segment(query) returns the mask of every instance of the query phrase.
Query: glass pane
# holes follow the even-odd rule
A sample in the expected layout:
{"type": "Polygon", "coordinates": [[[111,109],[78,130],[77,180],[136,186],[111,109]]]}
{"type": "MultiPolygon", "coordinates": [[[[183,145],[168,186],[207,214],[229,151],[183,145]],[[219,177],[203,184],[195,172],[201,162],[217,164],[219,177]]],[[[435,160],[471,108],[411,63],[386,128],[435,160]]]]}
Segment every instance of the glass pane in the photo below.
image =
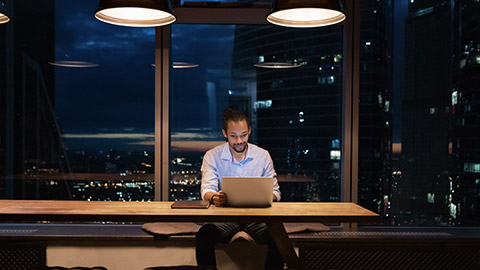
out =
{"type": "Polygon", "coordinates": [[[252,133],[249,141],[269,151],[272,157],[282,193],[282,201],[340,201],[340,160],[342,85],[342,26],[312,29],[300,29],[284,28],[268,25],[174,25],[172,27],[172,67],[170,124],[171,131],[170,200],[185,199],[200,199],[201,167],[202,158],[207,150],[226,141],[222,134],[221,116],[224,109],[230,106],[243,111],[252,119],[252,133]],[[190,68],[180,68],[179,63],[191,63],[190,68]]]}
{"type": "Polygon", "coordinates": [[[1,61],[2,73],[8,84],[2,84],[2,101],[0,108],[7,121],[1,121],[2,130],[1,139],[3,149],[1,159],[2,177],[1,198],[30,199],[127,200],[153,200],[154,82],[154,29],[131,28],[110,25],[96,20],[93,15],[99,2],[95,0],[71,1],[52,1],[42,0],[31,2],[13,1],[14,23],[2,25],[2,55],[7,55],[7,59],[1,61]]]}
{"type": "Polygon", "coordinates": [[[365,127],[360,134],[361,160],[366,161],[360,164],[361,173],[359,193],[362,204],[382,214],[385,224],[396,225],[472,226],[480,226],[480,109],[478,99],[480,95],[480,34],[478,30],[480,6],[478,1],[419,1],[401,1],[393,6],[384,5],[380,2],[363,0],[362,5],[362,41],[361,106],[361,126],[365,127]]]}

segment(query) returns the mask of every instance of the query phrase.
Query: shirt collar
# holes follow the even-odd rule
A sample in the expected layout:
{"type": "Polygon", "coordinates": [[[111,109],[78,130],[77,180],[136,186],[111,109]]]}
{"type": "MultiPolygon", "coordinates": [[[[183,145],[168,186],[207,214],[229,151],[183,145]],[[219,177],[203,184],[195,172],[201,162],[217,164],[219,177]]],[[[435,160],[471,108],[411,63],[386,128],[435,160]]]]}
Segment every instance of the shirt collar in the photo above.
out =
{"type": "MultiPolygon", "coordinates": [[[[229,147],[228,142],[226,142],[221,152],[221,158],[224,160],[231,161],[233,157],[232,153],[230,151],[229,147]]],[[[248,143],[247,150],[247,152],[244,160],[240,161],[243,162],[254,159],[253,158],[252,151],[252,147],[250,143],[248,143]]]]}

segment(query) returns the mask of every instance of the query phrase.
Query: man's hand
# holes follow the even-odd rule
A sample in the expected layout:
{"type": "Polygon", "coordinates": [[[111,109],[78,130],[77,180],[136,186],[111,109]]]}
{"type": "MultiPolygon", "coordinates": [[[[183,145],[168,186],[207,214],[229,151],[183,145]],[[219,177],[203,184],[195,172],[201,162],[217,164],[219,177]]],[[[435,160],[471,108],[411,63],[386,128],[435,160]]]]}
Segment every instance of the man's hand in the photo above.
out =
{"type": "Polygon", "coordinates": [[[224,191],[214,192],[213,194],[210,201],[217,207],[219,207],[223,206],[227,203],[228,199],[226,193],[222,192],[224,191]]]}

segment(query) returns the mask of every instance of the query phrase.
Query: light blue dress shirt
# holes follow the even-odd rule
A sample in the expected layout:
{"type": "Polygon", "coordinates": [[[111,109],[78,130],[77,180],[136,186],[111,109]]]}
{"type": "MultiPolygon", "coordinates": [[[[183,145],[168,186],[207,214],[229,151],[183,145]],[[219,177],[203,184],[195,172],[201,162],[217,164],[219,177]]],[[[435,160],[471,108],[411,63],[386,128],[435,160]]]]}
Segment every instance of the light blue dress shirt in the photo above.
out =
{"type": "Polygon", "coordinates": [[[232,155],[227,142],[205,152],[201,169],[202,173],[201,190],[201,195],[203,199],[207,192],[218,192],[221,188],[221,181],[222,177],[274,177],[274,186],[273,193],[279,202],[281,195],[272,160],[267,150],[261,148],[255,145],[249,143],[245,159],[241,161],[237,161],[232,155]]]}

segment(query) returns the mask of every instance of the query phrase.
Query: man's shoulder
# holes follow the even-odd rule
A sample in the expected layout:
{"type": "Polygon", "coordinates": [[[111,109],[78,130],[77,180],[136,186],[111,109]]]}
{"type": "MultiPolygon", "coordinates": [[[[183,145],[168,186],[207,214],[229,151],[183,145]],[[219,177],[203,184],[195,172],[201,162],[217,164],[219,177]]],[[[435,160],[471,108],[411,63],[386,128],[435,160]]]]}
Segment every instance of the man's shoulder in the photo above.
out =
{"type": "Polygon", "coordinates": [[[228,150],[228,147],[227,143],[223,143],[221,144],[216,146],[207,151],[205,155],[219,155],[224,152],[227,147],[228,150]]]}
{"type": "Polygon", "coordinates": [[[269,155],[269,152],[265,149],[262,148],[254,144],[249,143],[249,148],[252,152],[254,154],[258,154],[269,155]]]}

